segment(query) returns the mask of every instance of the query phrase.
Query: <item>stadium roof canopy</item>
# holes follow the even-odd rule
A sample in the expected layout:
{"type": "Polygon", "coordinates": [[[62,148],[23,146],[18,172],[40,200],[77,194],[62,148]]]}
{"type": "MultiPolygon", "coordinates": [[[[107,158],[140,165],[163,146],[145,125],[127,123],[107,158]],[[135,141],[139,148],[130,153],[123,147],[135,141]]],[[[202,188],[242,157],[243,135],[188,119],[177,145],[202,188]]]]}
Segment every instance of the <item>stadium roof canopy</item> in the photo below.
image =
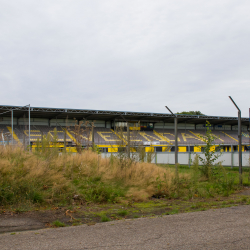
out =
{"type": "MultiPolygon", "coordinates": [[[[98,110],[78,109],[56,108],[31,107],[31,118],[64,119],[72,119],[74,118],[78,120],[86,119],[87,120],[103,120],[130,121],[161,122],[174,123],[174,117],[172,114],[162,113],[135,112],[127,111],[114,111],[98,110]]],[[[178,123],[204,124],[208,120],[211,124],[216,125],[238,125],[238,117],[211,116],[201,115],[186,115],[178,114],[178,123]]],[[[28,116],[28,106],[23,107],[19,106],[0,105],[0,116],[11,117],[11,110],[15,110],[14,111],[12,116],[20,118],[28,116]]],[[[249,126],[249,118],[242,118],[242,125],[249,126]]]]}

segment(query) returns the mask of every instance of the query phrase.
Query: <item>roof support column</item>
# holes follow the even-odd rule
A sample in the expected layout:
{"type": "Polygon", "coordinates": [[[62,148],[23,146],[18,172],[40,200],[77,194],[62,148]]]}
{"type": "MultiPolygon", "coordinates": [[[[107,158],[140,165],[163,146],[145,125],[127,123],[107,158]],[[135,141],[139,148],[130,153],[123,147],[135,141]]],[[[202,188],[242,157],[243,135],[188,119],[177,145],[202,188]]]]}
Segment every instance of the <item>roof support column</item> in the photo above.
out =
{"type": "Polygon", "coordinates": [[[94,146],[94,125],[92,125],[92,150],[94,146]]]}

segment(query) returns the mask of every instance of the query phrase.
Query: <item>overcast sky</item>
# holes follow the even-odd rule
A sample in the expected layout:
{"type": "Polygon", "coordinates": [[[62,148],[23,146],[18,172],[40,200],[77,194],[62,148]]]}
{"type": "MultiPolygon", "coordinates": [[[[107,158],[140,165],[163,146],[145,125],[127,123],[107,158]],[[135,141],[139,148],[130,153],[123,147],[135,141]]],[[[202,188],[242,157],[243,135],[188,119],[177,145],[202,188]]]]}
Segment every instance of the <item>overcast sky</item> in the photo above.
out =
{"type": "Polygon", "coordinates": [[[128,111],[137,111],[166,113],[165,104],[174,112],[198,110],[208,115],[237,116],[237,111],[227,96],[232,96],[241,109],[244,117],[249,117],[250,99],[250,0],[212,0],[208,1],[194,0],[52,0],[35,1],[31,0],[0,0],[0,105],[21,105],[32,104],[30,106],[128,111]]]}

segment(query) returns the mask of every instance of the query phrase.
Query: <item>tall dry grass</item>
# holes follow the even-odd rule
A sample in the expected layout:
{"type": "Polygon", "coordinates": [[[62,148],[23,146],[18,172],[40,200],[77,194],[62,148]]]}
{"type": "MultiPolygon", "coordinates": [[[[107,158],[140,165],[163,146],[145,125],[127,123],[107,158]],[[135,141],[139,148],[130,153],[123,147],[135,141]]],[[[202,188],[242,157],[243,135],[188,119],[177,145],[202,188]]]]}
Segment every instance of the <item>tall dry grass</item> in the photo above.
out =
{"type": "MultiPolygon", "coordinates": [[[[0,204],[5,205],[17,204],[21,202],[30,201],[34,203],[41,202],[71,203],[74,196],[83,201],[91,201],[100,202],[107,201],[116,202],[123,199],[145,200],[154,195],[171,195],[175,190],[175,173],[169,169],[163,168],[153,164],[137,162],[124,158],[111,157],[104,159],[99,155],[89,150],[84,151],[80,154],[72,154],[66,153],[61,155],[55,154],[55,149],[51,150],[51,154],[40,152],[28,152],[18,147],[13,148],[9,147],[0,147],[0,204]]],[[[187,174],[181,176],[182,179],[189,178],[187,174]]]]}
{"type": "Polygon", "coordinates": [[[21,203],[27,200],[34,202],[41,202],[47,199],[53,199],[54,197],[59,199],[64,198],[66,193],[70,192],[70,182],[65,177],[62,172],[52,165],[50,161],[40,158],[36,155],[22,150],[23,149],[17,147],[13,148],[9,147],[4,148],[0,147],[0,204],[12,204],[21,203]]]}

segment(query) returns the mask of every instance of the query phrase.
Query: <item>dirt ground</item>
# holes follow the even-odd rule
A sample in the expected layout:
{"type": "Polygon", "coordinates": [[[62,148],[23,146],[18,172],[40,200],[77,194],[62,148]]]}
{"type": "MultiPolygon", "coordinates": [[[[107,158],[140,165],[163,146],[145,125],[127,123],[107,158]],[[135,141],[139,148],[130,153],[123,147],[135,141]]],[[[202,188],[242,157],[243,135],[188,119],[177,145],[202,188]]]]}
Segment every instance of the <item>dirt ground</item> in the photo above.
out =
{"type": "Polygon", "coordinates": [[[118,220],[122,219],[133,218],[146,217],[150,215],[160,215],[167,212],[167,211],[171,211],[171,208],[161,208],[161,206],[149,209],[150,206],[146,206],[143,210],[138,210],[134,207],[129,207],[119,204],[111,204],[105,205],[99,204],[95,204],[91,205],[81,206],[76,206],[69,210],[68,207],[53,207],[49,209],[43,209],[31,211],[22,212],[4,211],[4,209],[0,215],[0,233],[24,231],[29,230],[42,229],[40,228],[58,227],[52,223],[58,220],[66,226],[75,226],[83,224],[86,224],[90,226],[103,221],[102,220],[103,215],[107,215],[109,220],[118,220]],[[116,213],[120,211],[126,211],[120,213],[128,213],[120,215],[116,213]]]}
{"type": "Polygon", "coordinates": [[[246,205],[250,204],[250,189],[246,189],[239,193],[231,195],[228,197],[219,197],[208,199],[204,199],[198,198],[191,200],[171,199],[159,199],[153,198],[146,202],[137,203],[111,204],[93,204],[77,205],[65,207],[40,207],[34,208],[29,211],[22,211],[19,209],[9,210],[0,207],[0,233],[24,231],[29,230],[33,230],[45,228],[65,226],[78,226],[76,225],[86,224],[90,226],[100,222],[103,222],[113,220],[120,220],[145,217],[154,217],[171,214],[199,211],[242,205],[246,205]]]}

